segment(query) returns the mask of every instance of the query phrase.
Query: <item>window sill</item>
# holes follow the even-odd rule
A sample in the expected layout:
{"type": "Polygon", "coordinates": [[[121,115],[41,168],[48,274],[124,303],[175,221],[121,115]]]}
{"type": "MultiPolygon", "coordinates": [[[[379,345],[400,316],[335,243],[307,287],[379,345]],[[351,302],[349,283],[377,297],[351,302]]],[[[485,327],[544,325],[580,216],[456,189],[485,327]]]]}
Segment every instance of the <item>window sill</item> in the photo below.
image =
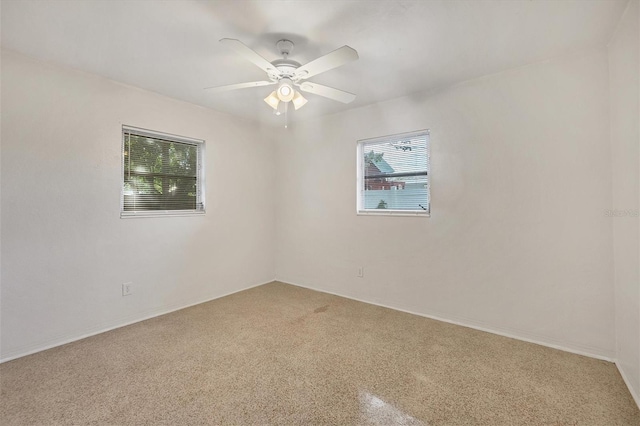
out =
{"type": "Polygon", "coordinates": [[[392,210],[380,211],[362,210],[357,211],[357,215],[362,216],[391,216],[414,217],[430,217],[430,212],[414,211],[404,211],[392,210]]]}
{"type": "Polygon", "coordinates": [[[160,211],[129,211],[120,213],[120,219],[142,218],[165,217],[175,217],[196,216],[200,216],[205,215],[205,211],[186,211],[172,210],[164,211],[158,210],[160,211]]]}

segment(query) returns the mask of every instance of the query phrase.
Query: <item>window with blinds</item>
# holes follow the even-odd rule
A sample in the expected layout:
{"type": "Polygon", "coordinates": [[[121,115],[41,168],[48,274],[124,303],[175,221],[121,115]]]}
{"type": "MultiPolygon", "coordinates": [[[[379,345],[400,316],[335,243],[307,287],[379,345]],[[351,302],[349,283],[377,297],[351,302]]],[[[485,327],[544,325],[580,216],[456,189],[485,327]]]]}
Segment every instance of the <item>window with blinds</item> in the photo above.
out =
{"type": "Polygon", "coordinates": [[[357,147],[358,169],[357,182],[358,180],[357,209],[358,214],[421,215],[429,216],[430,212],[429,161],[429,134],[427,130],[359,141],[357,147]]]}
{"type": "Polygon", "coordinates": [[[204,213],[203,172],[203,161],[204,141],[196,140],[129,127],[123,127],[123,179],[121,216],[148,216],[204,213]]]}

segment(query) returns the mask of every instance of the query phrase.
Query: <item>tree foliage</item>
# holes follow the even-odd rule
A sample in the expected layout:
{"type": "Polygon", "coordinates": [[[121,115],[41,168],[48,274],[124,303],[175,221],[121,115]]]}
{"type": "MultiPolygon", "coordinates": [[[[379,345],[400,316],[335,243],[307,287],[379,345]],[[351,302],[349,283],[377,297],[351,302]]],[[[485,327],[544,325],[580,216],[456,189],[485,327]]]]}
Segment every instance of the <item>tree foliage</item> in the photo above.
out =
{"type": "Polygon", "coordinates": [[[124,184],[125,188],[125,209],[128,209],[128,201],[135,202],[138,208],[141,205],[147,209],[195,209],[197,186],[197,147],[193,145],[156,139],[137,135],[127,135],[125,142],[124,184]]]}
{"type": "Polygon", "coordinates": [[[367,153],[365,153],[364,157],[365,165],[368,165],[367,166],[376,162],[378,162],[383,158],[384,154],[385,153],[376,153],[372,150],[371,152],[367,153]]]}

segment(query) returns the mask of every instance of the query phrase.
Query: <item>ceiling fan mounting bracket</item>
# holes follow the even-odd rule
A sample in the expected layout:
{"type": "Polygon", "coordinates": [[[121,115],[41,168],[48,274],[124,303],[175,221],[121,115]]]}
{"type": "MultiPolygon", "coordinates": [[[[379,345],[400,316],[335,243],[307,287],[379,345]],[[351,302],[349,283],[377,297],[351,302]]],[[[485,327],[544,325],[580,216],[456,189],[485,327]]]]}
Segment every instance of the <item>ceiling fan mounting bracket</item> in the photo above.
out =
{"type": "Polygon", "coordinates": [[[294,43],[292,41],[285,39],[280,39],[276,44],[277,49],[280,51],[281,55],[285,58],[290,54],[294,47],[294,43]]]}

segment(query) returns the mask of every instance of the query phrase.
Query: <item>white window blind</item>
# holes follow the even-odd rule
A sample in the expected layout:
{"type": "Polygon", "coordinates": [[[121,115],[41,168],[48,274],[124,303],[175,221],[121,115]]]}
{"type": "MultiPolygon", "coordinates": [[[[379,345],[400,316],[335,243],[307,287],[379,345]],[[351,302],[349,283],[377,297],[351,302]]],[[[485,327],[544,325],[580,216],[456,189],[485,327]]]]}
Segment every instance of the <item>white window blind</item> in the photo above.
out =
{"type": "Polygon", "coordinates": [[[358,180],[357,212],[363,214],[384,214],[429,215],[430,211],[429,164],[429,132],[426,130],[415,132],[358,141],[358,180]]]}
{"type": "Polygon", "coordinates": [[[138,216],[204,213],[202,157],[205,142],[181,137],[128,127],[123,127],[123,180],[121,216],[138,216]]]}

